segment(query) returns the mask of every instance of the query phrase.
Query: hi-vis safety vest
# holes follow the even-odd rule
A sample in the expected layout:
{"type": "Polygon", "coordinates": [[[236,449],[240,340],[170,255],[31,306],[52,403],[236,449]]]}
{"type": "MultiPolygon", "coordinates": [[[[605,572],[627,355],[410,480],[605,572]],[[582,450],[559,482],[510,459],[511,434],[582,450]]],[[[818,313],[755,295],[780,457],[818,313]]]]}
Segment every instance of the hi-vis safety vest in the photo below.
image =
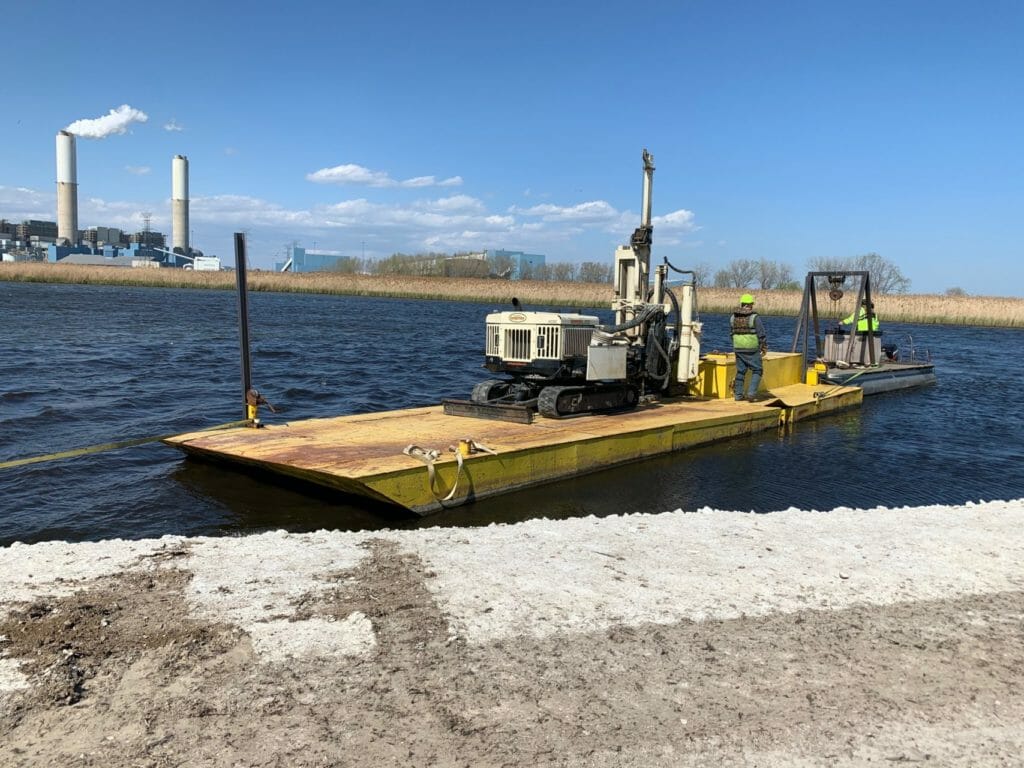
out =
{"type": "MultiPolygon", "coordinates": [[[[868,324],[867,310],[862,306],[857,323],[857,332],[865,332],[869,331],[868,324]]],[[[875,332],[880,332],[880,325],[877,313],[872,313],[871,322],[872,326],[871,330],[875,332]]],[[[853,322],[854,316],[852,313],[841,322],[844,324],[849,324],[853,322]]]]}
{"type": "Polygon", "coordinates": [[[733,313],[731,324],[731,331],[734,349],[741,350],[755,350],[759,348],[759,342],[755,328],[756,312],[742,313],[733,313]]]}

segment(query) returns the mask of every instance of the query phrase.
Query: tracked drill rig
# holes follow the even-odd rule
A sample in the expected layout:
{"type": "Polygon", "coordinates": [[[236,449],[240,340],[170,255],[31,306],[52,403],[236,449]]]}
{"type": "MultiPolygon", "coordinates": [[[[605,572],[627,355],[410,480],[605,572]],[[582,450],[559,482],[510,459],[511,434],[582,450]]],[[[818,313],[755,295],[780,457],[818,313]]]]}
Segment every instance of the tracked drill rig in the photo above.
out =
{"type": "Polygon", "coordinates": [[[696,306],[694,272],[676,269],[666,260],[651,274],[653,157],[643,149],[643,192],[641,224],[633,233],[629,244],[616,248],[614,266],[613,325],[602,325],[594,315],[523,310],[513,298],[513,311],[493,312],[486,317],[485,368],[505,378],[491,378],[476,385],[469,400],[444,400],[445,413],[528,422],[535,411],[548,419],[634,408],[639,402],[688,393],[688,383],[696,378],[700,352],[701,323],[693,319],[696,306]],[[668,283],[669,269],[690,277],[671,288],[668,283]]]}

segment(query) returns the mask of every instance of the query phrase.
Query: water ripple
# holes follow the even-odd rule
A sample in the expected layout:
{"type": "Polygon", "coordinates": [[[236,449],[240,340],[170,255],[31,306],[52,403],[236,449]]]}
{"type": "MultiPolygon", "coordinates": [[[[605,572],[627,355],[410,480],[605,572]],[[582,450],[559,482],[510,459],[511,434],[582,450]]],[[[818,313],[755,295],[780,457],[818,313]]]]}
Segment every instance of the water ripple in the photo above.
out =
{"type": "MultiPolygon", "coordinates": [[[[765,512],[775,509],[949,503],[1024,496],[1021,410],[1014,405],[1024,369],[1024,332],[1017,330],[923,327],[890,323],[885,330],[898,339],[909,334],[935,354],[939,383],[924,389],[869,398],[860,411],[798,425],[789,435],[764,434],[636,463],[483,502],[425,520],[422,524],[481,524],[501,520],[710,507],[765,512]]],[[[242,401],[234,292],[5,283],[0,324],[17,330],[0,361],[0,461],[125,439],[187,431],[242,418],[242,401]]],[[[433,404],[445,397],[465,397],[487,373],[482,369],[483,319],[494,305],[257,293],[250,298],[253,382],[287,421],[433,404]]],[[[386,527],[399,524],[362,503],[283,487],[254,476],[191,461],[160,443],[0,471],[0,542],[216,533],[283,527],[291,529],[386,527]]],[[[705,315],[704,349],[728,348],[727,318],[705,315]]],[[[766,318],[773,349],[787,348],[793,329],[792,319],[766,318]]]]}

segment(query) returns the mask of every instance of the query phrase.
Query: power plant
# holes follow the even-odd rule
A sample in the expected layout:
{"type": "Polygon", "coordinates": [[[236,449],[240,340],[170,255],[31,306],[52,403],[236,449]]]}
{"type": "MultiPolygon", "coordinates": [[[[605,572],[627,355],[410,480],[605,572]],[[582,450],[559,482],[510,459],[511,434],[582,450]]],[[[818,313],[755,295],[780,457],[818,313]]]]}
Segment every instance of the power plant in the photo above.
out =
{"type": "Polygon", "coordinates": [[[188,158],[183,155],[175,155],[172,161],[172,250],[178,253],[189,254],[189,204],[188,181],[188,158]]]}
{"type": "Polygon", "coordinates": [[[57,245],[68,246],[78,245],[77,169],[75,136],[67,131],[63,130],[57,133],[56,138],[57,202],[57,245]]]}
{"type": "Polygon", "coordinates": [[[166,266],[190,269],[219,269],[219,258],[207,257],[190,245],[189,213],[189,173],[188,158],[182,154],[173,155],[171,169],[171,244],[168,250],[163,234],[149,230],[149,213],[143,214],[145,223],[142,231],[130,235],[120,230],[104,226],[91,227],[84,232],[79,230],[76,134],[65,128],[56,133],[56,223],[32,220],[16,226],[5,220],[0,220],[0,247],[4,260],[14,260],[21,251],[26,254],[46,248],[48,260],[75,263],[97,263],[139,266],[166,266]]]}
{"type": "MultiPolygon", "coordinates": [[[[78,246],[80,242],[78,223],[77,170],[76,139],[74,134],[66,130],[60,130],[56,136],[57,205],[57,233],[56,246],[78,246]]],[[[186,255],[190,254],[189,229],[188,158],[179,154],[172,158],[172,251],[186,255]]]]}

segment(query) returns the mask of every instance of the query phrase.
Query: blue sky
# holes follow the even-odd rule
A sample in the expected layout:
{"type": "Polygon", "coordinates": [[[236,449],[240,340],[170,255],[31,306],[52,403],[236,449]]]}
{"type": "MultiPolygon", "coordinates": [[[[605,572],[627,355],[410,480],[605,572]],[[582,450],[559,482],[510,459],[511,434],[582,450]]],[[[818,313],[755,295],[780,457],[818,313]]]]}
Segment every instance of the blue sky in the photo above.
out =
{"type": "Polygon", "coordinates": [[[1024,3],[1014,2],[532,2],[455,2],[129,3],[21,2],[5,10],[0,137],[0,218],[55,218],[55,132],[77,121],[100,118],[125,105],[138,113],[119,133],[77,140],[80,226],[141,227],[140,212],[151,211],[153,227],[170,235],[170,158],[179,153],[189,156],[193,246],[230,258],[233,231],[246,231],[253,266],[269,268],[289,242],[350,255],[502,248],[542,253],[551,261],[609,261],[639,221],[642,147],[656,157],[654,255],[681,267],[760,257],[788,263],[800,277],[812,258],[878,252],[901,268],[915,292],[942,292],[955,285],[975,294],[1024,296],[1024,3]]]}

